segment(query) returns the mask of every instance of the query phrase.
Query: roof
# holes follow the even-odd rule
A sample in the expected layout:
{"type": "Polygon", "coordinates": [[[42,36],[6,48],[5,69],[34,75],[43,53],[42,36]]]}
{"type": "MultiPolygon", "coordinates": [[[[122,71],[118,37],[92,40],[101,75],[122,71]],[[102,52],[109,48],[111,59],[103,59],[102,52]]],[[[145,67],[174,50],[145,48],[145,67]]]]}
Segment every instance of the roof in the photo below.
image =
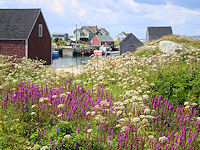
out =
{"type": "Polygon", "coordinates": [[[41,11],[41,9],[0,9],[0,39],[28,39],[28,37],[41,11]]]}
{"type": "Polygon", "coordinates": [[[97,26],[82,26],[81,30],[82,28],[82,30],[85,29],[91,33],[92,33],[96,34],[98,29],[97,30],[97,26]]]}
{"type": "Polygon", "coordinates": [[[126,38],[122,41],[120,43],[126,42],[126,41],[131,39],[132,40],[136,42],[138,42],[142,44],[143,44],[138,38],[131,33],[130,33],[128,34],[127,34],[126,38]]]}
{"type": "Polygon", "coordinates": [[[147,33],[149,37],[149,41],[150,40],[158,39],[164,36],[165,35],[167,35],[172,34],[172,30],[171,26],[156,26],[154,27],[147,27],[147,33]]]}
{"type": "Polygon", "coordinates": [[[104,28],[99,29],[102,30],[105,34],[109,35],[109,32],[104,28]]]}
{"type": "Polygon", "coordinates": [[[114,42],[114,41],[110,35],[96,35],[96,36],[100,42],[114,42]]]}
{"type": "Polygon", "coordinates": [[[69,35],[67,33],[53,33],[52,36],[62,36],[69,35]]]}
{"type": "Polygon", "coordinates": [[[77,29],[73,32],[76,33],[74,32],[79,31],[80,33],[84,33],[83,32],[81,29],[77,29]]]}

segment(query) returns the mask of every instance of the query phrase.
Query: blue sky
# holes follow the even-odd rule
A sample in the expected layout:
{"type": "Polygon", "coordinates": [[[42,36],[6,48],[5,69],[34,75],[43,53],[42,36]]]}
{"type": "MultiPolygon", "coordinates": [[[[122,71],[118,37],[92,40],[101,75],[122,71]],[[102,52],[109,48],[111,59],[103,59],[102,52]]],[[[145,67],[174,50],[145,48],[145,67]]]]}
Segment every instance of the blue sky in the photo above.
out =
{"type": "Polygon", "coordinates": [[[66,32],[72,35],[75,28],[75,24],[77,24],[79,28],[84,25],[94,25],[100,27],[105,27],[110,33],[112,37],[115,37],[119,32],[124,31],[130,33],[130,32],[137,36],[138,38],[143,39],[145,38],[146,28],[148,26],[172,26],[174,34],[195,35],[200,35],[200,0],[0,0],[0,8],[41,8],[51,34],[55,32],[66,32]]]}

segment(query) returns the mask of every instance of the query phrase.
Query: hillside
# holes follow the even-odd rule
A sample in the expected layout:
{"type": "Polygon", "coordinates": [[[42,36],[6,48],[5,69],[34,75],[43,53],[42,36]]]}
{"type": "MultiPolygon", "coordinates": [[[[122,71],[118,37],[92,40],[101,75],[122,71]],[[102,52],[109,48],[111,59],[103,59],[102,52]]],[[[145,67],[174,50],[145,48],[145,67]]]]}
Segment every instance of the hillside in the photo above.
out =
{"type": "Polygon", "coordinates": [[[140,48],[134,53],[127,53],[122,56],[108,57],[101,59],[97,57],[92,58],[87,65],[79,67],[69,72],[58,72],[53,68],[43,65],[43,62],[39,62],[31,60],[19,59],[12,57],[0,56],[0,93],[0,149],[96,149],[114,149],[186,149],[200,149],[200,137],[199,133],[200,125],[199,107],[200,101],[200,40],[186,36],[176,35],[171,35],[152,42],[140,48]],[[170,53],[165,54],[166,51],[170,53]]]}

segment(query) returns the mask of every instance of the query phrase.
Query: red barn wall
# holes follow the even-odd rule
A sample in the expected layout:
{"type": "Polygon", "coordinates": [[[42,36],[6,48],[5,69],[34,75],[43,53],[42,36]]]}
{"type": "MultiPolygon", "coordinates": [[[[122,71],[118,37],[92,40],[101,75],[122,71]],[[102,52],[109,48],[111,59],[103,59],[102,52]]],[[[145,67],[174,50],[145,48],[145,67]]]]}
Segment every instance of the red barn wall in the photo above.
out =
{"type": "Polygon", "coordinates": [[[101,46],[101,43],[95,35],[92,39],[91,45],[96,46],[101,46]]]}
{"type": "Polygon", "coordinates": [[[51,64],[51,38],[50,34],[48,30],[45,22],[42,13],[40,13],[37,21],[36,22],[36,23],[28,40],[28,58],[37,59],[41,59],[46,61],[46,64],[51,64]],[[41,37],[39,37],[39,24],[42,24],[43,26],[43,36],[41,37]]]}
{"type": "Polygon", "coordinates": [[[20,58],[25,57],[25,41],[23,40],[0,40],[0,54],[5,55],[11,55],[9,56],[18,55],[16,56],[20,58]]]}

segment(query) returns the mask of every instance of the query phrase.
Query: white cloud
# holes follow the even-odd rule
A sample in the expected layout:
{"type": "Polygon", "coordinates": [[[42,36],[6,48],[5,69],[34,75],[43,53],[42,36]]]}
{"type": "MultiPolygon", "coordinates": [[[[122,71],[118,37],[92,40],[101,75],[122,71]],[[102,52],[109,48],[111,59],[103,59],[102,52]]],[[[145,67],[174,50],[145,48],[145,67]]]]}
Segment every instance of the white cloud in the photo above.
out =
{"type": "Polygon", "coordinates": [[[78,15],[81,17],[85,15],[87,12],[85,9],[82,9],[80,10],[78,15]]]}
{"type": "Polygon", "coordinates": [[[180,6],[174,5],[170,4],[172,3],[168,3],[165,5],[161,5],[161,7],[159,6],[160,7],[153,6],[154,8],[152,12],[149,11],[149,14],[144,15],[148,18],[152,18],[150,19],[157,20],[167,22],[172,25],[181,24],[183,24],[187,22],[187,20],[192,18],[193,17],[199,17],[200,15],[200,11],[196,10],[191,10],[180,6]]]}
{"type": "Polygon", "coordinates": [[[62,15],[66,14],[65,13],[65,8],[64,10],[65,6],[65,3],[66,5],[67,0],[48,0],[49,2],[49,7],[53,10],[57,12],[62,15]]]}
{"type": "Polygon", "coordinates": [[[4,0],[0,0],[0,5],[3,5],[4,4],[4,0]]]}
{"type": "Polygon", "coordinates": [[[71,0],[71,4],[74,9],[75,6],[75,8],[79,6],[79,2],[76,0],[71,0]]]}

